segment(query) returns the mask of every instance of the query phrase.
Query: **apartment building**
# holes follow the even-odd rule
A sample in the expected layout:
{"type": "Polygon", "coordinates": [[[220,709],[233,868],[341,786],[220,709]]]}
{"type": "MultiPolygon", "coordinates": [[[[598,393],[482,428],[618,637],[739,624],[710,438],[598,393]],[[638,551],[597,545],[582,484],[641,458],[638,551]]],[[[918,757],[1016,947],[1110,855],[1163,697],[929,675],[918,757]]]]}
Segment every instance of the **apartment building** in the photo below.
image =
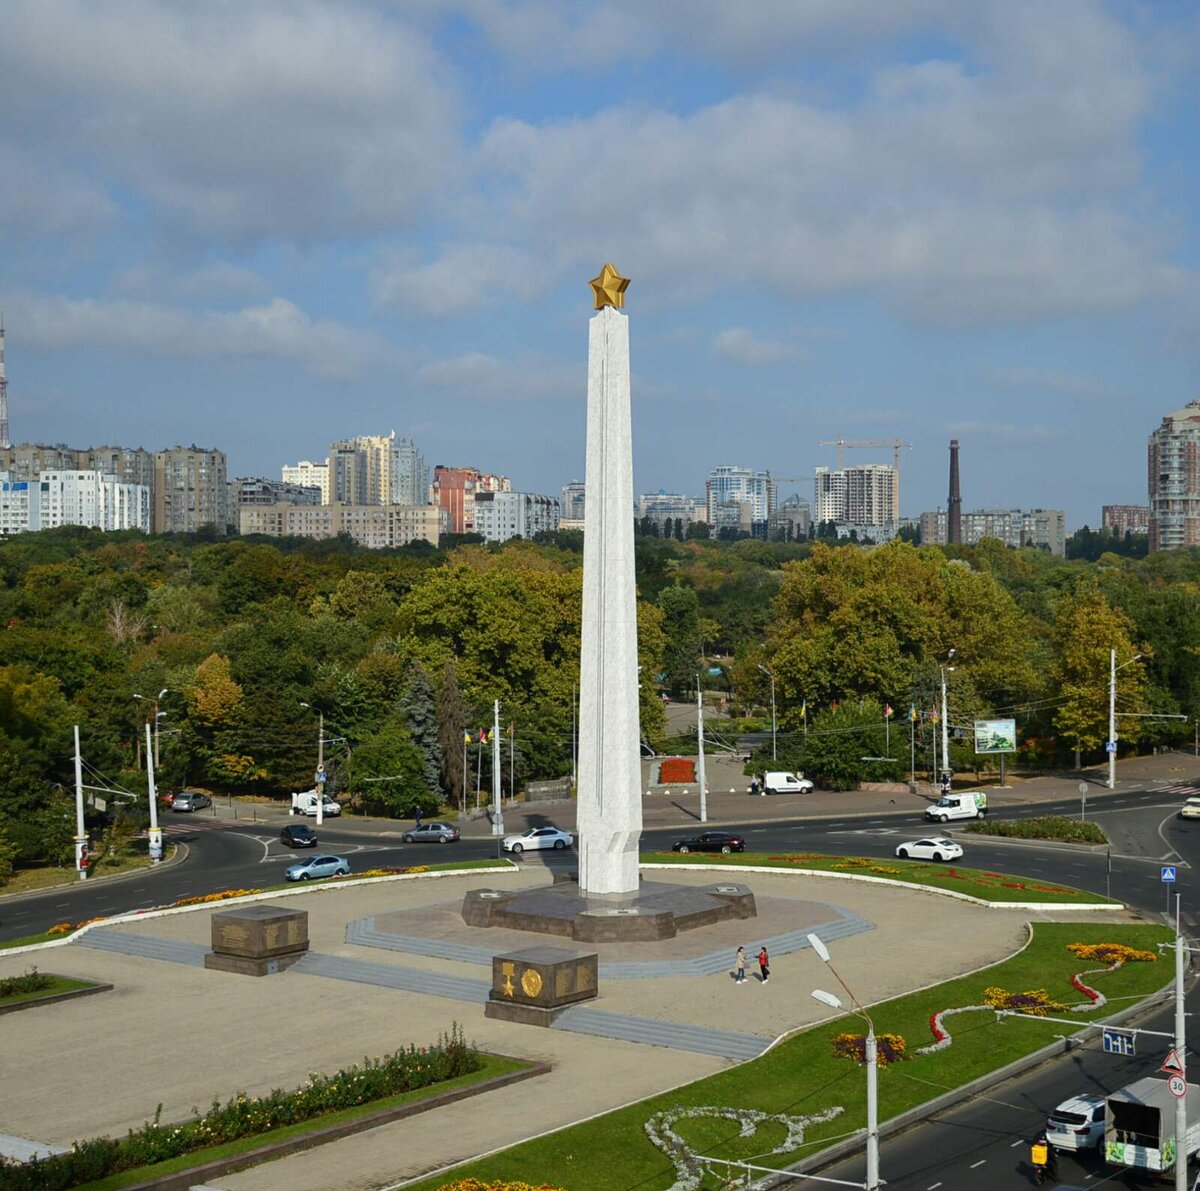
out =
{"type": "Polygon", "coordinates": [[[853,529],[861,536],[868,536],[877,541],[887,540],[896,535],[899,522],[899,475],[897,469],[888,465],[870,464],[836,470],[818,466],[814,472],[814,491],[813,514],[818,523],[835,523],[841,536],[853,529]]]}
{"type": "Polygon", "coordinates": [[[446,532],[447,518],[443,510],[434,505],[349,505],[338,503],[323,505],[281,502],[268,505],[259,504],[247,505],[239,509],[239,529],[242,534],[275,537],[295,536],[316,539],[327,539],[345,532],[361,545],[372,549],[400,547],[422,539],[437,547],[442,534],[446,532]]]}
{"type": "Polygon", "coordinates": [[[433,503],[446,510],[451,533],[464,533],[477,532],[475,521],[475,496],[481,492],[512,492],[512,485],[508,477],[481,472],[473,467],[456,467],[436,465],[430,494],[433,503]]]}
{"type": "Polygon", "coordinates": [[[1121,533],[1147,534],[1149,530],[1150,506],[1132,505],[1103,505],[1101,527],[1121,533]]]}
{"type": "Polygon", "coordinates": [[[302,488],[317,488],[320,493],[320,504],[330,504],[329,487],[329,461],[317,462],[303,460],[294,465],[284,465],[281,470],[282,483],[302,488]]]}
{"type": "MultiPolygon", "coordinates": [[[[1057,556],[1065,557],[1065,514],[1063,510],[1039,509],[985,509],[961,513],[962,544],[975,545],[984,537],[995,538],[1014,548],[1028,546],[1046,549],[1057,556]]],[[[946,509],[940,509],[920,514],[921,544],[946,544],[947,522],[946,509]]]]}
{"type": "Polygon", "coordinates": [[[1200,401],[1193,401],[1183,408],[1163,417],[1161,425],[1149,436],[1147,462],[1149,505],[1149,550],[1170,549],[1200,545],[1200,401]]]}
{"type": "Polygon", "coordinates": [[[226,458],[223,452],[194,446],[179,446],[155,453],[155,478],[153,494],[153,532],[158,533],[193,533],[209,527],[220,536],[226,534],[230,525],[229,490],[226,475],[226,458]]]}
{"type": "Polygon", "coordinates": [[[736,466],[722,465],[713,469],[706,480],[705,493],[706,520],[716,530],[731,528],[765,534],[768,521],[776,506],[777,495],[775,482],[768,471],[760,471],[736,466]]]}
{"type": "Polygon", "coordinates": [[[495,492],[475,492],[474,501],[474,531],[490,542],[503,542],[517,537],[530,539],[540,532],[553,532],[560,527],[560,507],[557,499],[537,494],[507,491],[495,492]]]}

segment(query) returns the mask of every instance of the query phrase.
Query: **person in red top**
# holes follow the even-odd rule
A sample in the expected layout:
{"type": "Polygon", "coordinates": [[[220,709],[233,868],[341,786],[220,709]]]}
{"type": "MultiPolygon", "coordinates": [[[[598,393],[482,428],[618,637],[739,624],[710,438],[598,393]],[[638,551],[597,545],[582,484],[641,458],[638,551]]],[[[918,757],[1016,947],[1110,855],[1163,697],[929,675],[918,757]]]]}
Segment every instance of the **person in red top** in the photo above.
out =
{"type": "Polygon", "coordinates": [[[758,955],[761,977],[761,983],[765,986],[769,977],[769,958],[767,949],[764,943],[758,955]]]}

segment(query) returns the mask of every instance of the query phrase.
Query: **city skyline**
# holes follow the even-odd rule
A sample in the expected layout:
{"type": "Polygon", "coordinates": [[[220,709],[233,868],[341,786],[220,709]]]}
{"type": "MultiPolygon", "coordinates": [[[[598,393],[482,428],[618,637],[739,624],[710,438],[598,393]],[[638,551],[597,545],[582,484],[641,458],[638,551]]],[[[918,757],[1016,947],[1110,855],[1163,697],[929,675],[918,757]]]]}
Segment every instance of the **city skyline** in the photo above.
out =
{"type": "MultiPolygon", "coordinates": [[[[10,4],[0,54],[0,93],[21,116],[0,130],[9,175],[0,203],[0,309],[4,309],[11,441],[161,447],[194,441],[227,452],[230,476],[279,476],[282,465],[323,458],[329,442],[381,425],[416,440],[427,461],[508,474],[520,490],[554,495],[583,472],[587,279],[608,259],[630,277],[635,491],[698,494],[709,471],[727,465],[801,476],[836,463],[825,438],[899,437],[915,445],[901,457],[903,516],[945,505],[949,438],[961,440],[963,508],[1062,507],[1069,526],[1099,525],[1101,505],[1146,503],[1146,442],[1161,416],[1200,395],[1198,224],[1189,202],[1200,143],[1193,107],[1200,19],[1187,4],[1131,10],[1082,1],[1052,7],[925,0],[877,13],[873,6],[707,6],[702,20],[676,6],[450,3],[397,10],[369,4],[180,9],[145,3],[37,5],[10,4]]],[[[812,496],[811,484],[779,482],[779,498],[812,496]]],[[[854,465],[890,463],[883,449],[855,451],[854,465]]]]}

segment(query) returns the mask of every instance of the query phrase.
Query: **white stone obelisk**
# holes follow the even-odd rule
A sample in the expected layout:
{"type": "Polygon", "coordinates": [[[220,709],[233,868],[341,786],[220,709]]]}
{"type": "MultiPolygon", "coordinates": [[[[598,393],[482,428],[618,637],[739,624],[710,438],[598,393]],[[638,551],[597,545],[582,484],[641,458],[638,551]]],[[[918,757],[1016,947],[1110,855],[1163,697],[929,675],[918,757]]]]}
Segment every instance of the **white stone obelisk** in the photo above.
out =
{"type": "Polygon", "coordinates": [[[635,569],[634,551],[631,414],[628,320],[618,309],[627,282],[607,264],[594,285],[598,310],[590,322],[585,489],[586,493],[581,648],[580,723],[578,778],[579,883],[583,896],[619,898],[636,895],[639,885],[638,852],[642,823],[635,569]]]}

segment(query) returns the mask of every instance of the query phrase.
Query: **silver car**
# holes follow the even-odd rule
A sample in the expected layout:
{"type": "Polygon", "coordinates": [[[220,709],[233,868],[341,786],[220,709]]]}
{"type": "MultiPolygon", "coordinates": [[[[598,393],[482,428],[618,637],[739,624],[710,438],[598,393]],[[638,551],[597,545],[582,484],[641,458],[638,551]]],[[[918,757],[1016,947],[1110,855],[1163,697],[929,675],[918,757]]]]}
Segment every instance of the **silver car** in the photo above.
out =
{"type": "Polygon", "coordinates": [[[460,838],[460,832],[457,827],[443,822],[423,822],[420,826],[404,833],[401,840],[405,843],[448,843],[456,841],[460,838]]]}
{"type": "Polygon", "coordinates": [[[212,807],[212,799],[205,794],[194,791],[183,791],[175,795],[170,808],[174,812],[191,812],[212,807]]]}

